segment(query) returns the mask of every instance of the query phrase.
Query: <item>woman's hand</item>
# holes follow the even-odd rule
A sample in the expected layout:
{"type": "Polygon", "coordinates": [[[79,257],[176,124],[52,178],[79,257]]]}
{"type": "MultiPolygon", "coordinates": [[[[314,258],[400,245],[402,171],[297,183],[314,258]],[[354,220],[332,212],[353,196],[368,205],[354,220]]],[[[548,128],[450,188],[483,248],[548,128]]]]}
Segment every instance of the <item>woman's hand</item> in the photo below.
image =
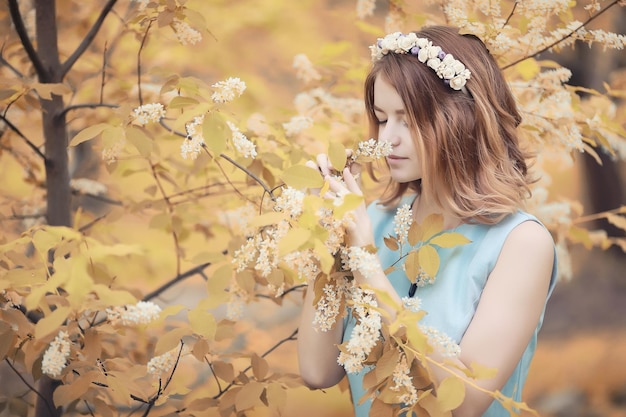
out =
{"type": "MultiPolygon", "coordinates": [[[[315,162],[309,160],[306,165],[319,171],[324,178],[329,184],[329,194],[323,197],[343,196],[350,194],[363,195],[358,178],[361,171],[361,164],[353,163],[343,169],[340,179],[334,173],[339,173],[332,165],[327,154],[318,154],[315,162]]],[[[370,220],[367,214],[365,202],[351,212],[352,219],[348,221],[346,226],[347,238],[347,246],[367,246],[374,243],[372,229],[370,220]]],[[[352,151],[347,151],[348,160],[352,151]]]]}

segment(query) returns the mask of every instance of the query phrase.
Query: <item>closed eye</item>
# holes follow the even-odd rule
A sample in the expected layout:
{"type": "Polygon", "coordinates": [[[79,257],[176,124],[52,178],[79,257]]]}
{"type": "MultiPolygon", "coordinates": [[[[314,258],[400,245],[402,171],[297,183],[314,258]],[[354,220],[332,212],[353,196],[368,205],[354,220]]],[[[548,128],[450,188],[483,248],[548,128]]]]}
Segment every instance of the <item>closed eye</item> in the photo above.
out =
{"type": "Polygon", "coordinates": [[[379,120],[376,122],[380,125],[382,125],[387,123],[387,120],[379,120]]]}

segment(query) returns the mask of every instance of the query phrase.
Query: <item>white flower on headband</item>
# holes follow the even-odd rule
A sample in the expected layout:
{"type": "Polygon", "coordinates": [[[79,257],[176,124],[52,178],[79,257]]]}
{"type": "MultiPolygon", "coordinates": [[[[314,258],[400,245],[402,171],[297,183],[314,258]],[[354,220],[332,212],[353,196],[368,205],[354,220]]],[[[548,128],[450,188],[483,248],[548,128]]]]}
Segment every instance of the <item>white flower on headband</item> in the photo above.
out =
{"type": "Polygon", "coordinates": [[[376,62],[389,53],[404,54],[410,54],[416,56],[419,61],[425,64],[435,72],[439,78],[440,78],[454,90],[464,90],[465,85],[471,74],[464,64],[454,58],[452,54],[445,53],[439,46],[433,45],[431,41],[425,38],[417,37],[416,33],[403,34],[400,32],[396,32],[387,35],[383,38],[379,38],[375,45],[370,46],[372,61],[376,62]]]}

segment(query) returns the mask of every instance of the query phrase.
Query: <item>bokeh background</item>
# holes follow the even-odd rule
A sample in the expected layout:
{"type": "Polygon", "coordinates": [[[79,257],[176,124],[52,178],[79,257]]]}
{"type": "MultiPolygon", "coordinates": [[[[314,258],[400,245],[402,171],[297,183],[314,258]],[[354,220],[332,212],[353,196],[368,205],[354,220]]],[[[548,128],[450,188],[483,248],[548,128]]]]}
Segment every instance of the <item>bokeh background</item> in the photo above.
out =
{"type": "MultiPolygon", "coordinates": [[[[188,7],[202,12],[210,31],[198,45],[179,47],[172,32],[171,39],[145,45],[145,61],[151,63],[153,73],[158,73],[159,67],[187,76],[194,76],[209,83],[229,77],[240,77],[249,87],[233,109],[241,118],[260,111],[269,119],[287,119],[294,114],[294,97],[306,87],[295,77],[293,58],[301,52],[328,71],[353,72],[353,79],[362,78],[364,68],[352,64],[369,55],[367,47],[375,38],[367,25],[382,28],[389,4],[378,0],[374,15],[363,21],[357,17],[355,0],[188,0],[188,7]]],[[[566,417],[626,417],[626,255],[617,248],[606,251],[575,246],[571,250],[573,278],[558,284],[548,306],[536,356],[530,371],[524,399],[543,416],[566,417]]],[[[586,214],[615,208],[625,204],[626,165],[605,156],[601,167],[588,155],[575,154],[573,168],[563,172],[554,171],[552,187],[565,196],[582,202],[586,214]]],[[[239,323],[240,343],[260,352],[292,332],[299,313],[297,303],[286,299],[282,307],[265,303],[248,305],[245,316],[255,319],[239,323]]],[[[626,60],[623,51],[614,52],[578,45],[557,54],[544,54],[573,70],[572,84],[601,89],[602,82],[624,71],[626,60]]],[[[302,388],[293,390],[287,400],[286,416],[351,416],[353,409],[344,383],[337,387],[322,391],[312,391],[302,388]]],[[[146,227],[142,219],[130,216],[116,226],[118,235],[151,234],[149,251],[154,258],[154,277],[137,277],[136,288],[146,290],[173,269],[174,258],[167,253],[171,250],[167,235],[146,227]]],[[[30,189],[10,180],[22,170],[14,161],[0,154],[0,178],[4,201],[28,201],[30,189]]],[[[204,284],[198,278],[163,294],[159,301],[165,303],[194,303],[198,288],[204,284]]],[[[275,368],[297,372],[295,342],[288,342],[267,358],[275,368]]],[[[626,8],[617,8],[593,23],[594,27],[626,33],[626,8]]],[[[82,164],[82,170],[114,183],[116,173],[103,172],[100,163],[82,164]]],[[[3,374],[0,384],[4,395],[9,395],[14,376],[3,374]]],[[[600,222],[596,227],[608,228],[609,234],[623,236],[623,232],[600,222]]],[[[25,128],[26,135],[38,135],[38,125],[25,128]]],[[[11,216],[11,204],[5,204],[1,211],[5,217],[11,216]]],[[[136,51],[129,47],[127,51],[129,67],[136,51]]],[[[116,59],[123,66],[124,50],[122,45],[116,59]]],[[[70,17],[73,10],[64,10],[61,2],[60,12],[70,17]]],[[[124,186],[142,189],[140,182],[124,186]]],[[[63,42],[76,42],[70,34],[63,42]]],[[[2,227],[14,228],[13,224],[3,222],[2,227]]],[[[585,13],[581,2],[578,13],[585,13]]],[[[424,22],[415,21],[415,29],[424,22]]]]}

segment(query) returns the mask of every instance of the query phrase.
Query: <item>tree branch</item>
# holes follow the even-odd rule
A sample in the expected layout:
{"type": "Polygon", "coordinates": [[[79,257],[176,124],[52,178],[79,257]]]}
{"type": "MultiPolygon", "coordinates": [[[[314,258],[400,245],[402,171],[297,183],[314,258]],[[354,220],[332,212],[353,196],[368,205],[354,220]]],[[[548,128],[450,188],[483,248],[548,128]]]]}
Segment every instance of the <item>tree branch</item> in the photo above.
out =
{"type": "Polygon", "coordinates": [[[37,155],[41,157],[44,162],[47,160],[43,152],[33,143],[14,125],[7,119],[4,115],[0,114],[0,120],[4,121],[11,130],[12,130],[27,143],[27,144],[37,155]]]}
{"type": "Polygon", "coordinates": [[[137,80],[138,94],[139,106],[143,105],[142,91],[141,86],[141,54],[145,45],[147,38],[153,22],[153,20],[150,20],[147,27],[141,42],[140,47],[137,53],[137,80]]]}
{"type": "Polygon", "coordinates": [[[518,64],[528,59],[533,58],[540,54],[549,50],[572,36],[579,30],[587,25],[598,17],[617,4],[621,0],[614,0],[613,2],[600,11],[594,15],[590,17],[576,28],[560,39],[555,41],[549,45],[537,51],[530,55],[528,55],[517,60],[502,67],[501,69],[505,70],[518,64]]]}
{"type": "Polygon", "coordinates": [[[70,111],[78,109],[87,108],[95,109],[96,108],[119,108],[119,105],[102,103],[88,103],[84,104],[80,104],[72,105],[68,106],[62,110],[59,116],[63,116],[65,115],[70,111]]]}
{"type": "Polygon", "coordinates": [[[3,55],[4,49],[4,44],[1,51],[0,49],[0,64],[5,66],[17,76],[18,78],[23,79],[24,75],[16,68],[5,59],[3,55]]]}
{"type": "Polygon", "coordinates": [[[50,76],[39,56],[35,50],[33,45],[30,40],[22,18],[20,14],[18,2],[17,0],[8,0],[8,4],[12,20],[16,31],[25,50],[37,73],[41,82],[46,82],[50,76]]]}
{"type": "Polygon", "coordinates": [[[25,385],[39,397],[44,401],[51,415],[54,415],[55,411],[54,410],[49,403],[46,398],[43,397],[40,392],[27,381],[25,379],[22,375],[11,363],[8,358],[5,358],[5,361],[13,371],[25,385]]]}
{"type": "MultiPolygon", "coordinates": [[[[97,33],[100,29],[106,17],[118,0],[108,0],[94,24],[76,49],[62,65],[61,72],[61,78],[63,78],[93,41],[97,33]]],[[[10,0],[11,2],[16,0],[10,0]]]]}
{"type": "Polygon", "coordinates": [[[212,264],[210,263],[204,263],[178,275],[174,278],[155,290],[145,295],[142,299],[142,301],[148,301],[152,299],[157,297],[168,289],[180,282],[194,275],[202,272],[206,268],[212,264]]]}

